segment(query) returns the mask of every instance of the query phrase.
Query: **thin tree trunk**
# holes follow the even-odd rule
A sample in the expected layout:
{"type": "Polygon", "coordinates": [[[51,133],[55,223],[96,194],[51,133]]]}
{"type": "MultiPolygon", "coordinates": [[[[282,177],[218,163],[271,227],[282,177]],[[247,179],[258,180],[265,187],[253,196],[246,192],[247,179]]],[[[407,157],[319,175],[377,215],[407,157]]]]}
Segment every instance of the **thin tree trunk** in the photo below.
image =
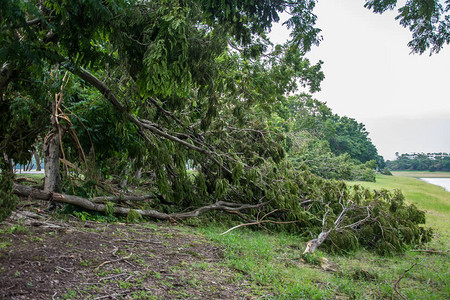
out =
{"type": "Polygon", "coordinates": [[[33,153],[34,159],[35,157],[36,167],[36,171],[41,171],[41,162],[38,151],[36,149],[33,153]]]}

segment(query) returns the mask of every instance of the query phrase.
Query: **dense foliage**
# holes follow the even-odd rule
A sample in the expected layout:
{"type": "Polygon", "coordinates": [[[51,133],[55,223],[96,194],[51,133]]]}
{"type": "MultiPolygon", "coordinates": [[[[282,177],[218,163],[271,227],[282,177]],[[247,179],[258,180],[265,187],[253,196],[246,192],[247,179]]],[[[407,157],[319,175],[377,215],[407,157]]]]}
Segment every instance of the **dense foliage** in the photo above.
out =
{"type": "MultiPolygon", "coordinates": [[[[112,191],[104,184],[106,180],[132,178],[136,172],[143,173],[154,198],[137,208],[176,212],[220,202],[228,205],[226,210],[247,221],[264,216],[276,228],[281,228],[312,237],[334,224],[330,246],[344,250],[353,248],[356,244],[388,253],[428,240],[430,233],[417,226],[424,221],[422,212],[411,206],[405,206],[400,194],[372,192],[350,187],[341,182],[327,180],[312,173],[331,178],[372,178],[374,166],[383,164],[363,125],[350,118],[336,116],[323,104],[304,95],[289,97],[302,86],[312,92],[319,90],[323,75],[320,62],[313,66],[303,54],[320,41],[320,30],[315,27],[314,0],[294,1],[215,1],[211,0],[101,1],[0,1],[0,55],[1,75],[0,90],[2,111],[0,148],[6,158],[18,160],[28,156],[39,140],[50,141],[62,164],[49,173],[63,172],[67,191],[89,198],[112,191]],[[291,15],[286,25],[292,30],[291,40],[284,45],[271,45],[266,35],[283,10],[291,15]],[[235,207],[246,207],[238,212],[235,207]]],[[[11,194],[10,180],[3,179],[7,193],[11,194]]],[[[115,208],[107,203],[105,212],[111,214],[115,208]]]]}
{"type": "Polygon", "coordinates": [[[443,171],[450,172],[450,156],[436,157],[430,157],[429,155],[423,154],[414,155],[414,157],[410,157],[412,156],[407,154],[402,154],[395,160],[391,161],[387,160],[386,164],[389,169],[397,171],[398,170],[424,171],[443,171]]]}
{"type": "Polygon", "coordinates": [[[324,103],[314,99],[308,93],[289,97],[279,105],[274,118],[276,127],[287,134],[286,149],[288,157],[296,168],[307,166],[310,171],[324,178],[333,179],[375,181],[375,168],[384,169],[384,159],[378,155],[376,148],[368,137],[368,133],[363,125],[355,120],[347,117],[342,117],[332,113],[331,109],[324,103]]]}

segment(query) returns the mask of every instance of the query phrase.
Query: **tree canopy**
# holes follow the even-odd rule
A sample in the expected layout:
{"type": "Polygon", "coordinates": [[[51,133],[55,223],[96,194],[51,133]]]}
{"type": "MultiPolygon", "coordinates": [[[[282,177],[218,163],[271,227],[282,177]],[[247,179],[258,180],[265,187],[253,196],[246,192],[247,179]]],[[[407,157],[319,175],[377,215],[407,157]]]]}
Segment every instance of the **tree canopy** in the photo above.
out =
{"type": "MultiPolygon", "coordinates": [[[[407,44],[411,49],[412,53],[417,53],[421,54],[428,50],[430,51],[430,54],[439,53],[442,48],[450,43],[450,1],[434,0],[408,0],[403,7],[398,8],[398,14],[396,18],[402,26],[409,29],[412,34],[412,40],[407,44]]],[[[366,0],[365,7],[372,10],[376,13],[381,13],[393,9],[397,6],[398,0],[366,0]]]]}

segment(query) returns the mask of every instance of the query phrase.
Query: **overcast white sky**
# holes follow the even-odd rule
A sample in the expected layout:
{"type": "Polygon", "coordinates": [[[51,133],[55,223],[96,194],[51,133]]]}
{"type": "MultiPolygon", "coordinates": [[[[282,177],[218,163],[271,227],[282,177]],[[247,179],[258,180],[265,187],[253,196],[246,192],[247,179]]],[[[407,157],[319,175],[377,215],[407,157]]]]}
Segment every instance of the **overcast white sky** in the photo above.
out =
{"type": "MultiPolygon", "coordinates": [[[[380,154],[387,159],[394,159],[397,151],[401,153],[412,152],[450,152],[450,46],[430,57],[428,53],[421,55],[411,55],[407,44],[411,37],[410,32],[395,21],[396,11],[388,12],[382,15],[375,14],[363,7],[365,0],[322,0],[317,4],[315,12],[318,17],[317,27],[322,29],[323,40],[319,47],[315,47],[307,56],[313,62],[324,61],[323,68],[326,77],[322,84],[322,91],[313,95],[317,100],[324,101],[337,114],[354,118],[365,125],[380,154]]],[[[288,34],[285,29],[278,25],[273,27],[272,42],[283,42],[288,34]]]]}

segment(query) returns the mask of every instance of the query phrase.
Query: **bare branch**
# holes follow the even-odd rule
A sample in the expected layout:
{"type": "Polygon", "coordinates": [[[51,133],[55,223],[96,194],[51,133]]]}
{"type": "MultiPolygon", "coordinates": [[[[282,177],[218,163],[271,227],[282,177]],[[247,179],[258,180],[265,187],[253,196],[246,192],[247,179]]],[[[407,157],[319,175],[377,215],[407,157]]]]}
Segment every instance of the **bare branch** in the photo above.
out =
{"type": "Polygon", "coordinates": [[[304,253],[314,253],[317,248],[327,239],[330,233],[334,231],[341,232],[345,229],[348,228],[354,229],[369,220],[371,216],[370,211],[371,206],[370,204],[366,206],[367,213],[366,217],[351,224],[340,227],[340,225],[343,221],[347,213],[351,210],[360,209],[364,207],[357,207],[353,202],[349,201],[346,206],[342,201],[344,195],[344,191],[340,192],[340,197],[339,202],[342,208],[342,210],[336,219],[334,223],[334,227],[326,230],[326,219],[330,210],[330,209],[326,203],[327,208],[323,216],[322,221],[322,231],[317,238],[309,241],[306,246],[304,253]]]}
{"type": "Polygon", "coordinates": [[[264,220],[264,219],[274,213],[278,211],[279,211],[279,209],[275,209],[270,212],[262,216],[264,217],[259,218],[259,211],[258,214],[257,220],[249,222],[250,223],[240,224],[229,229],[221,234],[222,235],[224,235],[230,232],[235,229],[246,226],[257,225],[259,226],[260,225],[264,223],[283,224],[289,224],[296,223],[300,222],[298,220],[292,221],[282,221],[264,220]]]}
{"type": "Polygon", "coordinates": [[[263,220],[261,221],[257,221],[249,223],[241,224],[238,225],[233,227],[222,233],[219,235],[224,235],[230,232],[235,229],[246,226],[257,225],[259,225],[265,223],[284,224],[289,224],[296,223],[300,222],[298,220],[292,221],[279,221],[267,220],[263,220]]]}
{"type": "Polygon", "coordinates": [[[417,265],[418,265],[418,262],[415,262],[411,267],[404,271],[400,277],[398,278],[393,287],[395,291],[402,299],[407,300],[407,298],[402,295],[398,290],[398,285],[402,279],[406,274],[408,272],[417,265]]]}
{"type": "Polygon", "coordinates": [[[129,256],[128,254],[128,256],[117,259],[116,260],[106,261],[97,266],[95,269],[96,270],[103,266],[104,265],[109,263],[113,263],[125,260],[131,258],[133,254],[131,252],[129,256]]]}
{"type": "Polygon", "coordinates": [[[336,229],[337,231],[341,231],[346,228],[350,228],[354,229],[354,228],[359,226],[360,225],[361,225],[370,219],[370,205],[369,205],[366,207],[367,211],[367,216],[363,219],[356,222],[352,224],[341,227],[336,229]]]}

